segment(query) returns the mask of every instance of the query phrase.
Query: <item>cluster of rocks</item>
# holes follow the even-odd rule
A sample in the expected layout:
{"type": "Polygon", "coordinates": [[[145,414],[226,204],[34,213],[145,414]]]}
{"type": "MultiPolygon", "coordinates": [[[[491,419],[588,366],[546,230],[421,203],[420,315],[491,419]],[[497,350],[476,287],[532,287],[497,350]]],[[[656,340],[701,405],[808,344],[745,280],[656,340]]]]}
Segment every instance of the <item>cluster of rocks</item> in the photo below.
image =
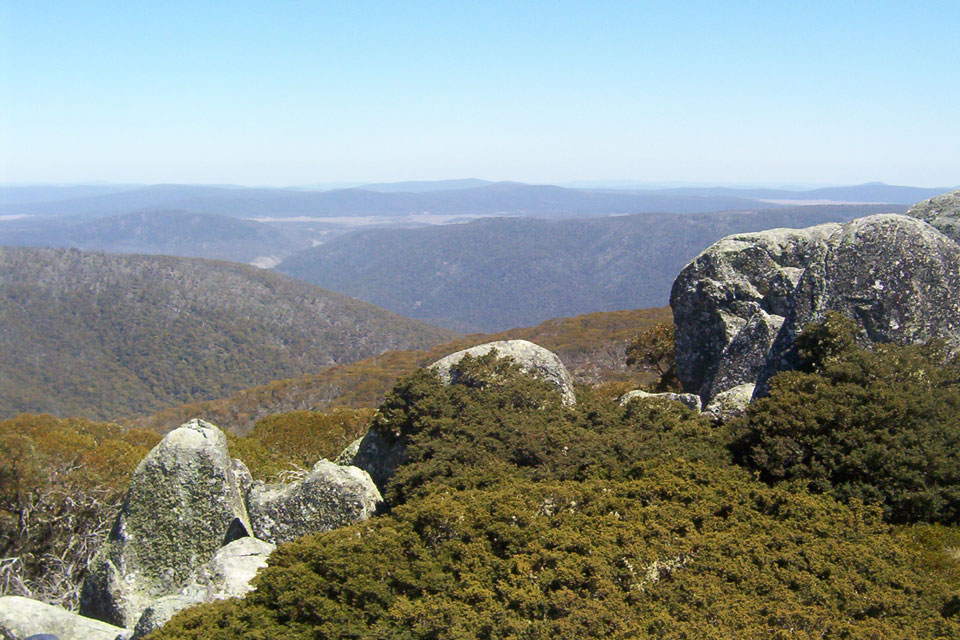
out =
{"type": "Polygon", "coordinates": [[[722,423],[744,415],[751,402],[754,391],[755,384],[742,384],[727,390],[716,395],[708,405],[704,406],[699,395],[692,393],[676,393],[670,392],[652,393],[641,390],[633,390],[620,397],[619,401],[621,405],[625,405],[632,401],[644,401],[649,400],[675,402],[679,403],[691,410],[706,416],[716,423],[722,423]]]}
{"type": "Polygon", "coordinates": [[[780,229],[729,236],[712,245],[685,267],[674,282],[670,301],[674,313],[677,373],[685,390],[699,396],[706,406],[723,393],[747,384],[756,384],[755,396],[764,393],[770,376],[796,365],[795,338],[806,324],[823,320],[828,312],[837,311],[855,320],[860,329],[859,339],[863,344],[881,342],[917,343],[939,338],[953,351],[960,349],[960,202],[960,191],[919,203],[904,215],[885,214],[866,217],[843,224],[826,224],[799,230],[780,229]]]}
{"type": "Polygon", "coordinates": [[[250,581],[278,544],[310,533],[326,531],[370,517],[382,499],[366,471],[322,460],[295,482],[274,485],[255,482],[242,462],[229,457],[225,434],[213,424],[194,419],[168,434],[136,467],[123,505],[109,537],[91,562],[89,574],[82,588],[80,615],[24,598],[0,598],[0,637],[24,638],[35,632],[54,633],[62,640],[85,638],[109,640],[139,638],[161,626],[177,612],[195,604],[239,596],[251,591],[250,581]]]}
{"type": "MultiPolygon", "coordinates": [[[[136,640],[161,626],[178,611],[196,604],[245,595],[252,589],[250,582],[277,544],[370,518],[382,500],[377,485],[383,486],[404,458],[405,443],[375,431],[351,444],[334,462],[322,460],[295,482],[272,484],[254,482],[244,463],[228,455],[226,436],[216,426],[196,419],[169,433],[137,466],[112,534],[94,558],[82,590],[80,615],[46,604],[18,597],[0,597],[0,640],[19,640],[40,632],[56,635],[61,640],[136,640]]],[[[571,376],[555,354],[527,341],[517,340],[490,343],[452,354],[431,366],[446,384],[457,384],[450,369],[467,354],[478,357],[493,351],[513,358],[524,371],[554,384],[566,404],[576,403],[571,376]]]]}

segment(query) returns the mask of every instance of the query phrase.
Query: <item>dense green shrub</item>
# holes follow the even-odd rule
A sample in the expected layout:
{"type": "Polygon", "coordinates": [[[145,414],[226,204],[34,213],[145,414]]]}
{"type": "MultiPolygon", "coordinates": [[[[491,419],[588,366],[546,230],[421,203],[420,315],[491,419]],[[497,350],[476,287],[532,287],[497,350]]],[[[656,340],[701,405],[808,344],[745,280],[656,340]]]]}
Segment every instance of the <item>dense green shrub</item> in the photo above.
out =
{"type": "Polygon", "coordinates": [[[438,484],[389,514],[367,522],[281,546],[256,580],[257,590],[245,599],[198,607],[175,616],[152,640],[321,639],[616,638],[935,638],[960,637],[960,622],[949,614],[953,591],[942,576],[925,568],[916,547],[890,534],[878,510],[784,487],[768,487],[737,468],[659,458],[634,466],[631,479],[539,482],[508,476],[482,490],[456,491],[438,484]]]}
{"type": "Polygon", "coordinates": [[[935,521],[956,524],[960,518],[960,370],[953,361],[947,361],[938,345],[917,346],[877,345],[870,349],[856,347],[850,322],[835,314],[822,324],[809,326],[798,339],[798,353],[803,369],[779,374],[773,379],[769,396],[756,402],[739,428],[743,429],[737,447],[744,462],[759,471],[765,481],[798,480],[814,492],[830,493],[843,501],[854,499],[881,506],[886,520],[893,522],[935,521]]]}
{"type": "Polygon", "coordinates": [[[460,489],[484,487],[510,473],[534,480],[583,480],[589,478],[623,478],[638,461],[654,456],[682,456],[692,459],[727,462],[727,431],[716,429],[678,403],[630,403],[624,408],[584,387],[579,387],[577,408],[564,407],[554,387],[523,374],[517,366],[491,353],[480,358],[465,357],[452,372],[461,383],[445,386],[433,372],[422,370],[400,381],[381,406],[372,426],[386,436],[406,440],[407,461],[387,485],[384,497],[392,504],[403,503],[428,483],[442,483],[460,489]]]}

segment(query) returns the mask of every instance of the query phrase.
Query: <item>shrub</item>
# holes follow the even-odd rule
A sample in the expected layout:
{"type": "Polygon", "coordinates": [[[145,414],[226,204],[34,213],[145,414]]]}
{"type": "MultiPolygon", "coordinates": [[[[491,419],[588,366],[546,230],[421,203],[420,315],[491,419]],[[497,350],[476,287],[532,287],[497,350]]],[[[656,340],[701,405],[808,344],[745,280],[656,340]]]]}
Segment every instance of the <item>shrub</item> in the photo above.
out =
{"type": "Polygon", "coordinates": [[[255,581],[257,589],[245,599],[205,605],[181,613],[150,638],[185,640],[383,638],[401,639],[540,638],[919,638],[960,637],[960,625],[949,609],[953,592],[942,576],[923,567],[920,551],[888,533],[878,509],[758,483],[740,469],[661,458],[634,466],[631,479],[537,482],[507,475],[485,489],[457,491],[438,484],[384,517],[281,546],[255,581]]]}
{"type": "Polygon", "coordinates": [[[309,468],[321,458],[334,459],[353,441],[360,437],[367,431],[374,411],[369,409],[336,409],[326,413],[311,411],[295,411],[266,417],[256,422],[251,432],[241,437],[228,436],[231,455],[244,461],[256,479],[273,479],[280,473],[293,467],[309,468]]]}
{"type": "Polygon", "coordinates": [[[143,430],[125,430],[117,425],[78,419],[62,419],[47,415],[23,415],[0,422],[0,594],[22,595],[71,608],[77,605],[80,585],[86,573],[88,560],[108,534],[131,474],[140,460],[159,440],[159,435],[143,430]]]}
{"type": "Polygon", "coordinates": [[[754,403],[738,429],[743,430],[736,448],[742,461],[758,471],[766,482],[797,480],[814,492],[831,493],[843,501],[858,500],[881,506],[886,520],[899,523],[923,521],[955,523],[960,519],[960,372],[937,345],[919,346],[877,345],[870,350],[855,346],[849,322],[835,316],[802,332],[797,349],[804,370],[780,373],[773,379],[769,396],[754,403]]]}

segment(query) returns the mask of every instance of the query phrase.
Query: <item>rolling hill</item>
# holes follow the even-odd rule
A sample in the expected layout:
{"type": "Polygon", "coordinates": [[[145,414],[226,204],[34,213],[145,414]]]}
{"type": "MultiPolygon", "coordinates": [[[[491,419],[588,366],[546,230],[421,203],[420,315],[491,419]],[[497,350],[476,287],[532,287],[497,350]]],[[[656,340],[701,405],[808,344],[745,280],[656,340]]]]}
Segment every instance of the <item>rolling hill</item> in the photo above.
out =
{"type": "Polygon", "coordinates": [[[112,419],[151,411],[170,404],[216,398],[267,381],[313,372],[394,349],[423,348],[451,339],[453,333],[410,320],[362,302],[274,273],[232,263],[171,257],[105,254],[70,250],[0,248],[0,416],[34,412],[112,419]]]}
{"type": "Polygon", "coordinates": [[[164,433],[197,416],[240,434],[248,432],[257,420],[271,415],[301,410],[326,411],[336,408],[376,408],[397,379],[456,351],[493,340],[526,339],[556,352],[577,382],[593,384],[611,383],[622,386],[621,392],[652,380],[649,374],[626,367],[626,346],[637,333],[658,323],[673,322],[669,307],[586,314],[571,318],[556,318],[532,327],[516,329],[495,334],[475,334],[461,337],[425,350],[391,351],[371,358],[332,367],[318,373],[285,380],[278,380],[219,399],[166,408],[151,415],[133,419],[130,424],[164,433]]]}
{"type": "Polygon", "coordinates": [[[512,327],[533,325],[548,319],[592,312],[662,306],[667,302],[672,281],[686,263],[713,242],[729,234],[780,227],[804,227],[828,221],[841,221],[883,211],[905,211],[905,205],[865,205],[861,206],[814,206],[696,215],[649,214],[554,221],[528,218],[489,218],[466,224],[414,229],[380,229],[357,231],[290,257],[275,267],[281,272],[357,297],[404,315],[463,332],[504,330],[512,327]]]}

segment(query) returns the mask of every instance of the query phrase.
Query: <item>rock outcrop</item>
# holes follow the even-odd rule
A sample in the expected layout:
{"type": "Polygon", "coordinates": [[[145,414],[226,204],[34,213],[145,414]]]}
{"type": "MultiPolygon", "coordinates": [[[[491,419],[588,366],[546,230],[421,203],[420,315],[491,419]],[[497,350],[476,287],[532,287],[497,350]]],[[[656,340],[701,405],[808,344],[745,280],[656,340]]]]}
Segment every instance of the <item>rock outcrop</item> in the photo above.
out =
{"type": "Polygon", "coordinates": [[[225,435],[215,426],[199,420],[193,420],[168,434],[141,462],[134,472],[126,499],[108,540],[95,556],[81,596],[81,613],[129,629],[136,624],[145,608],[155,599],[179,592],[185,583],[225,545],[235,539],[247,536],[251,530],[242,494],[233,472],[225,435]]]}
{"type": "Polygon", "coordinates": [[[19,596],[0,596],[0,638],[12,640],[23,640],[31,636],[42,634],[49,634],[61,640],[114,640],[126,633],[125,629],[67,611],[61,608],[19,596]]]}
{"type": "Polygon", "coordinates": [[[625,405],[633,400],[653,399],[677,402],[698,413],[701,411],[701,398],[695,394],[685,393],[680,394],[668,392],[660,393],[651,393],[641,390],[634,390],[626,393],[620,397],[619,401],[620,405],[625,405]]]}
{"type": "Polygon", "coordinates": [[[510,357],[525,371],[538,378],[551,383],[558,389],[565,404],[573,406],[576,402],[572,378],[565,366],[553,352],[526,340],[507,340],[487,343],[453,353],[432,364],[430,368],[437,372],[445,384],[457,383],[451,371],[452,367],[466,356],[480,357],[495,349],[499,357],[510,357]]]}
{"type": "Polygon", "coordinates": [[[178,612],[190,606],[243,595],[253,590],[249,583],[259,570],[267,565],[267,559],[277,546],[252,537],[246,537],[234,541],[220,549],[209,562],[198,570],[183,586],[179,592],[156,599],[145,608],[135,627],[131,640],[136,640],[159,628],[178,612]]]}
{"type": "Polygon", "coordinates": [[[296,482],[281,484],[254,484],[247,501],[254,535],[277,543],[290,541],[307,534],[326,531],[366,519],[372,515],[382,499],[377,487],[367,472],[354,466],[342,466],[320,459],[306,476],[296,482]]]}
{"type": "Polygon", "coordinates": [[[960,243],[960,190],[920,202],[909,209],[905,215],[925,221],[956,242],[960,243]]]}
{"type": "Polygon", "coordinates": [[[808,323],[822,320],[828,311],[838,311],[858,321],[863,343],[894,341],[907,344],[942,338],[950,348],[960,347],[960,246],[930,225],[914,217],[884,214],[862,218],[843,225],[827,224],[800,230],[775,230],[727,237],[707,249],[683,269],[673,285],[671,304],[674,313],[678,375],[685,390],[698,394],[707,405],[716,395],[743,384],[756,383],[761,394],[766,380],[778,371],[795,366],[793,347],[797,333],[808,323]]]}

